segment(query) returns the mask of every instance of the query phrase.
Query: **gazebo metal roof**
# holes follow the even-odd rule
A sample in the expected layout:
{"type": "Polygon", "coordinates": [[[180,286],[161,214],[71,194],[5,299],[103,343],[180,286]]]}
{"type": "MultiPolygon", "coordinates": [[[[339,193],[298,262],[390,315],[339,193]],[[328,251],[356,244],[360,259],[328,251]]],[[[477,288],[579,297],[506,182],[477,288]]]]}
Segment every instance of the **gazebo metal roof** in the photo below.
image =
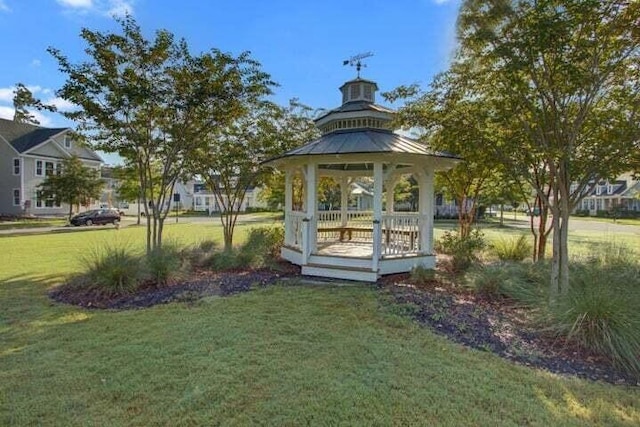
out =
{"type": "Polygon", "coordinates": [[[445,158],[459,160],[460,158],[450,153],[434,151],[425,144],[412,138],[400,135],[388,130],[368,128],[360,128],[335,131],[324,135],[300,147],[291,150],[279,157],[270,160],[269,162],[297,156],[324,155],[367,154],[376,154],[393,153],[445,158]]]}

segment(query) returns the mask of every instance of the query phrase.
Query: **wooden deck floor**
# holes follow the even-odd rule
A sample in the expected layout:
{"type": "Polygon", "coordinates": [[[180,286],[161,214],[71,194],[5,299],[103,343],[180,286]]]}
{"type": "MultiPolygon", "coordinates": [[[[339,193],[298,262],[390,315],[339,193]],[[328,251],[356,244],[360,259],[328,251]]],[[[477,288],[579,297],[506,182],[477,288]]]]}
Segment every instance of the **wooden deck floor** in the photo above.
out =
{"type": "Polygon", "coordinates": [[[373,254],[373,247],[371,242],[318,242],[318,248],[317,253],[318,255],[346,257],[367,258],[372,258],[373,254]]]}

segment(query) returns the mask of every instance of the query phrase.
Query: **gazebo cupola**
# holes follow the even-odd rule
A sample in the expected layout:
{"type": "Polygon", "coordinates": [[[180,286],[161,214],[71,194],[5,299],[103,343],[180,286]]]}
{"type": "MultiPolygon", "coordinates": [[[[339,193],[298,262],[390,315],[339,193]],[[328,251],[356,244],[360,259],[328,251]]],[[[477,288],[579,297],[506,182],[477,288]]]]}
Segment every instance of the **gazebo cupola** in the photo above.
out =
{"type": "Polygon", "coordinates": [[[435,267],[435,257],[433,253],[434,175],[435,171],[448,169],[461,159],[451,154],[433,151],[426,144],[393,132],[391,128],[394,111],[375,103],[377,83],[356,77],[340,86],[343,104],[314,120],[323,136],[264,163],[285,171],[285,240],[281,255],[289,261],[302,267],[302,274],[374,282],[382,275],[410,271],[414,266],[435,267]],[[412,175],[420,187],[416,212],[395,212],[394,190],[398,180],[407,175],[412,175]],[[339,210],[323,210],[319,208],[317,188],[321,177],[330,177],[340,184],[341,198],[339,210]],[[365,179],[372,183],[372,210],[355,210],[349,207],[348,201],[354,179],[365,179]],[[293,184],[295,177],[299,177],[303,188],[302,203],[293,203],[293,184]]]}
{"type": "Polygon", "coordinates": [[[391,121],[393,120],[394,112],[388,108],[375,104],[375,94],[379,87],[375,82],[358,77],[343,84],[340,88],[343,102],[341,106],[328,112],[316,120],[316,124],[323,134],[337,130],[370,128],[379,129],[389,129],[391,121]]]}

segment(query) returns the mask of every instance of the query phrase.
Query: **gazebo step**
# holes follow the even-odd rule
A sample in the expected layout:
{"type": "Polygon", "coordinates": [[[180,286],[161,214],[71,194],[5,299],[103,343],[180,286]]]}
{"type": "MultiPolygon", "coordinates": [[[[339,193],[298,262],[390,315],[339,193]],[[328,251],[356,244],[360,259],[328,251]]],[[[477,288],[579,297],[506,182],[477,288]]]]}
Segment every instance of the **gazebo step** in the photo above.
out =
{"type": "Polygon", "coordinates": [[[323,266],[348,269],[353,268],[368,270],[370,271],[372,263],[371,258],[349,257],[337,255],[317,254],[309,255],[308,264],[312,265],[323,266]]]}
{"type": "Polygon", "coordinates": [[[302,266],[301,274],[306,275],[350,280],[372,282],[376,282],[378,278],[377,272],[374,272],[369,269],[354,267],[345,267],[347,266],[340,267],[316,264],[308,264],[302,266]]]}

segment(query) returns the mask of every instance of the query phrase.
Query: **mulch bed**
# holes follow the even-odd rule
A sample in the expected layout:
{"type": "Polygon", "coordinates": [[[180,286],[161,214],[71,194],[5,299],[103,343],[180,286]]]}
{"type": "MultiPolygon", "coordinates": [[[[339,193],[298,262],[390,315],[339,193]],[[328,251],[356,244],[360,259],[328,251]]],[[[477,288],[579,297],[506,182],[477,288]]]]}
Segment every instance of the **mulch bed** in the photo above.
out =
{"type": "MultiPolygon", "coordinates": [[[[527,313],[508,300],[491,301],[459,288],[436,280],[426,286],[418,286],[412,282],[408,274],[388,275],[378,282],[381,293],[389,295],[396,304],[411,304],[414,320],[455,342],[480,350],[491,352],[520,364],[544,369],[557,374],[572,375],[591,380],[599,380],[615,384],[640,386],[638,380],[614,368],[605,360],[542,333],[528,328],[525,321],[527,313]]],[[[213,271],[198,271],[185,281],[168,284],[162,287],[149,286],[134,294],[114,297],[106,297],[95,292],[79,290],[71,286],[63,285],[52,290],[49,295],[53,300],[92,309],[139,309],[172,302],[194,302],[206,296],[227,296],[249,291],[255,287],[264,287],[289,278],[301,278],[299,267],[283,262],[275,269],[213,271]]],[[[324,278],[321,282],[336,283],[346,281],[324,278]]]]}
{"type": "Polygon", "coordinates": [[[610,365],[609,361],[553,337],[543,332],[530,329],[525,322],[527,312],[509,300],[493,301],[480,297],[475,294],[435,280],[425,286],[415,286],[407,273],[385,277],[379,283],[381,289],[392,297],[394,301],[400,304],[409,304],[413,307],[412,312],[415,320],[451,340],[476,349],[491,352],[520,364],[544,369],[557,374],[572,375],[591,380],[598,380],[616,384],[640,386],[640,381],[610,365]]]}

